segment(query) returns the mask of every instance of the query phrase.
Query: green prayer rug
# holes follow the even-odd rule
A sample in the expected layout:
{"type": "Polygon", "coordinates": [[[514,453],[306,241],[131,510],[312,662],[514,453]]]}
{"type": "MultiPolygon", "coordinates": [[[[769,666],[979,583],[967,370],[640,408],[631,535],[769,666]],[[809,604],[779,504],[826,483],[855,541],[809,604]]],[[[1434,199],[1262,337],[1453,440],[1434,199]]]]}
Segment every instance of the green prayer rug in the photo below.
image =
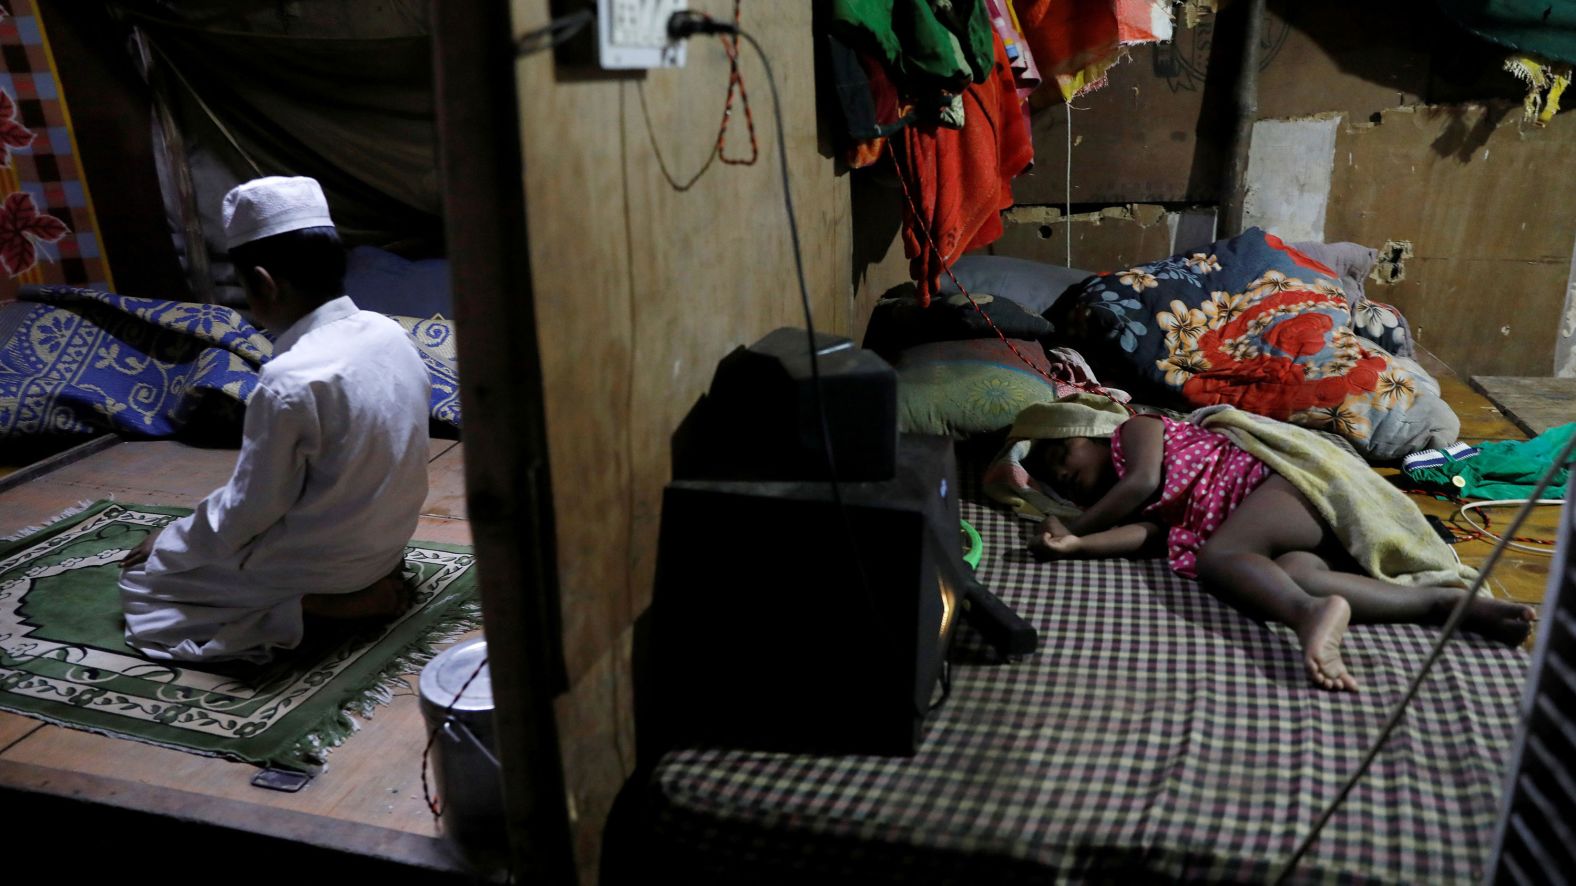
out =
{"type": "Polygon", "coordinates": [[[20,538],[0,542],[0,708],[54,723],[203,754],[296,769],[320,769],[326,753],[356,730],[352,712],[365,717],[444,643],[478,624],[473,553],[463,546],[413,540],[406,549],[407,574],[414,573],[416,605],[395,620],[372,625],[310,626],[303,644],[263,665],[228,663],[196,666],[146,659],[125,644],[118,588],[119,560],[150,532],[188,513],[187,509],[101,501],[20,538]]]}

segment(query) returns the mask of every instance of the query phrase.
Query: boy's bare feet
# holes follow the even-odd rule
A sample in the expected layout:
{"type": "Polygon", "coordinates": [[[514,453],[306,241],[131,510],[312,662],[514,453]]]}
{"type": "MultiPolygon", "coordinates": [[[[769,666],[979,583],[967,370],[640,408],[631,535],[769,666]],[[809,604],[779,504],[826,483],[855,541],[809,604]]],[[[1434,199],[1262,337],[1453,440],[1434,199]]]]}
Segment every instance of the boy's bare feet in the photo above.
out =
{"type": "Polygon", "coordinates": [[[1342,596],[1330,596],[1318,600],[1310,607],[1301,623],[1293,625],[1303,648],[1304,660],[1312,682],[1322,688],[1335,691],[1357,691],[1357,683],[1345,667],[1340,655],[1340,646],[1347,628],[1351,613],[1350,606],[1342,596]]]}
{"type": "Polygon", "coordinates": [[[1537,619],[1537,613],[1531,606],[1487,597],[1477,596],[1472,599],[1463,620],[1463,627],[1505,644],[1513,646],[1519,645],[1525,641],[1537,619]]]}
{"type": "Polygon", "coordinates": [[[338,594],[312,594],[302,598],[303,615],[328,619],[388,619],[398,615],[414,604],[415,590],[405,581],[402,566],[362,591],[338,594]]]}

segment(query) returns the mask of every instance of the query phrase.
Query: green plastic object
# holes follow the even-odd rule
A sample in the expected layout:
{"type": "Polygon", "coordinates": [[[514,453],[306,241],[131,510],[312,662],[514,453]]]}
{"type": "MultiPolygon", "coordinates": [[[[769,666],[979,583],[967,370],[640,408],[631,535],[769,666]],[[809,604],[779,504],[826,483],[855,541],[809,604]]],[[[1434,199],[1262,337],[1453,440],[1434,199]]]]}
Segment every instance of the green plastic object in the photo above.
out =
{"type": "Polygon", "coordinates": [[[978,532],[965,520],[960,520],[962,531],[969,543],[969,549],[964,555],[964,560],[972,570],[977,568],[983,554],[983,541],[978,532]]]}

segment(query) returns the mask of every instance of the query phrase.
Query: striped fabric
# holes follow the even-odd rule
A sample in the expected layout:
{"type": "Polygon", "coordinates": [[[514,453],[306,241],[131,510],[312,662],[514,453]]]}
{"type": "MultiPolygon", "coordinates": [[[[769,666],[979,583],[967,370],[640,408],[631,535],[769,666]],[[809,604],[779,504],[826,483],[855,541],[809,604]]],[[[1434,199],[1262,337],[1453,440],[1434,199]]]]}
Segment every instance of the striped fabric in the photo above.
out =
{"type": "MultiPolygon", "coordinates": [[[[922,751],[914,758],[818,757],[709,749],[670,751],[651,775],[653,847],[690,882],[1044,882],[1051,878],[1266,879],[1290,853],[1363,752],[1436,634],[1416,626],[1358,626],[1347,637],[1344,656],[1364,688],[1360,694],[1330,694],[1309,687],[1290,630],[1253,622],[1167,569],[1163,560],[1036,564],[1022,550],[1029,525],[968,501],[962,513],[985,537],[982,579],[1042,632],[1043,652],[1017,664],[991,664],[976,636],[965,630],[954,647],[951,696],[931,717],[922,751]]],[[[1503,766],[1528,662],[1526,654],[1468,637],[1453,642],[1385,751],[1307,856],[1296,881],[1448,882],[1478,879],[1493,831],[1503,766]]]]}

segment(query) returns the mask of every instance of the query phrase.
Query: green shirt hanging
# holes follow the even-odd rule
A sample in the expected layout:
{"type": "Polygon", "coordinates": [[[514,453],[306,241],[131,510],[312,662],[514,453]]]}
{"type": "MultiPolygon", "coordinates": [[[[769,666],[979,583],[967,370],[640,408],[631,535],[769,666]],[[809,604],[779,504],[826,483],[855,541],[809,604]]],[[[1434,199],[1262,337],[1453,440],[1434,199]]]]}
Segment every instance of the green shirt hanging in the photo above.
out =
{"type": "Polygon", "coordinates": [[[833,0],[833,25],[851,46],[869,46],[877,50],[892,71],[901,76],[960,86],[965,82],[982,82],[988,77],[994,62],[993,30],[983,0],[833,0]]]}

